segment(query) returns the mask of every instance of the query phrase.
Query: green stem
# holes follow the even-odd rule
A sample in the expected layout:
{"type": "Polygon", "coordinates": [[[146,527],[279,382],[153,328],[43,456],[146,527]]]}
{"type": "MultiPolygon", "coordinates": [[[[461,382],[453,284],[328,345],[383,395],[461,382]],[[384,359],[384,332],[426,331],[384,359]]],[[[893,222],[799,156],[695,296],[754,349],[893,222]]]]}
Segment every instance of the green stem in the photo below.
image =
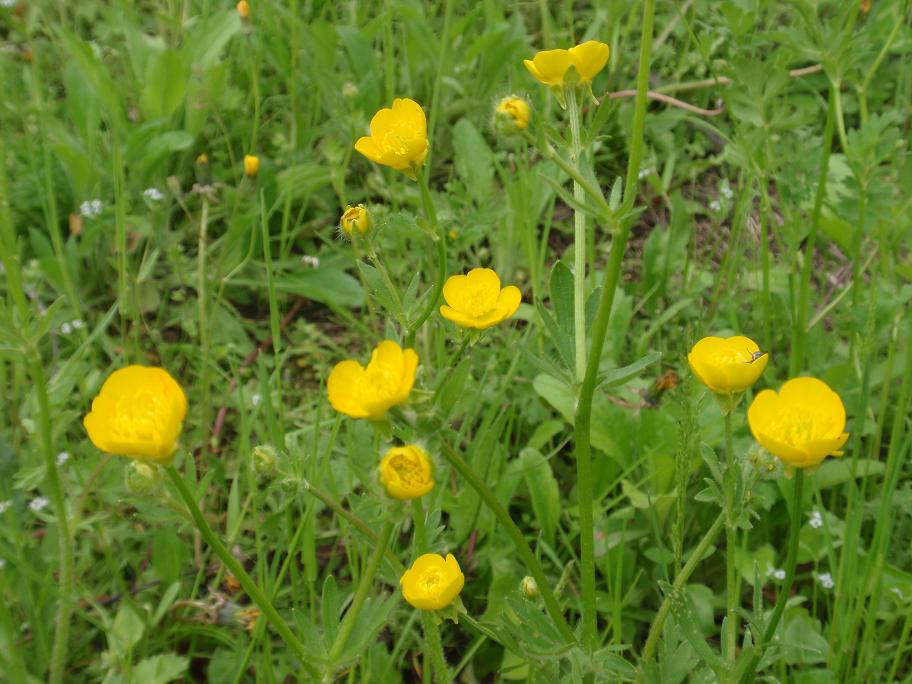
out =
{"type": "Polygon", "coordinates": [[[437,249],[437,277],[433,292],[419,316],[408,327],[405,342],[405,347],[412,347],[418,330],[430,316],[434,310],[441,294],[446,276],[447,263],[446,242],[446,236],[438,224],[437,218],[429,188],[427,170],[422,170],[418,175],[418,180],[424,212],[432,232],[436,233],[437,249]]]}
{"type": "Polygon", "coordinates": [[[491,489],[489,489],[471,467],[448,445],[444,443],[442,449],[444,457],[481,497],[510,538],[530,573],[537,583],[547,610],[555,626],[569,644],[576,644],[577,640],[565,618],[543,570],[522,533],[491,489]]]}
{"type": "Polygon", "coordinates": [[[876,72],[879,68],[885,58],[898,34],[899,30],[906,23],[902,19],[908,10],[909,4],[908,0],[904,4],[899,20],[895,21],[891,32],[871,66],[858,90],[860,113],[862,123],[866,123],[869,117],[867,103],[867,90],[876,72]]]}
{"type": "Polygon", "coordinates": [[[772,640],[790,594],[794,581],[802,518],[802,494],[804,479],[804,473],[803,469],[797,469],[794,478],[791,517],[786,564],[786,578],[778,596],[773,613],[760,639],[756,644],[749,662],[740,679],[740,684],[748,684],[754,680],[754,672],[765,648],[772,640]]]}
{"type": "Polygon", "coordinates": [[[620,275],[622,262],[631,230],[629,215],[635,202],[638,174],[642,153],[649,74],[655,0],[645,0],[644,4],[635,108],[623,202],[620,212],[620,226],[612,242],[611,252],[606,269],[596,317],[592,329],[592,341],[585,375],[578,399],[574,429],[574,441],[577,466],[578,494],[580,509],[580,545],[581,559],[583,643],[593,649],[597,636],[594,547],[593,494],[590,436],[592,406],[602,352],[613,302],[620,275]]]}
{"type": "MultiPolygon", "coordinates": [[[[585,375],[587,346],[586,341],[585,305],[586,257],[586,214],[580,208],[574,208],[574,325],[576,376],[578,382],[582,382],[585,375]]],[[[582,153],[580,127],[580,115],[575,87],[570,87],[565,90],[572,139],[571,159],[575,166],[579,169],[582,153]]],[[[575,179],[572,186],[574,199],[579,205],[584,201],[585,191],[575,179]]]]}
{"type": "Polygon", "coordinates": [[[54,507],[58,530],[58,551],[60,559],[58,586],[59,593],[53,647],[48,681],[52,684],[59,684],[63,682],[67,658],[69,627],[72,608],[73,572],[74,566],[72,533],[67,520],[66,502],[54,452],[50,404],[43,364],[36,350],[29,354],[30,370],[37,394],[39,411],[39,431],[41,438],[46,474],[46,484],[54,507]]]}
{"type": "MultiPolygon", "coordinates": [[[[337,515],[343,518],[360,531],[372,545],[377,546],[379,542],[377,535],[363,520],[347,509],[325,492],[314,486],[307,480],[300,480],[301,488],[319,500],[337,515]]],[[[387,560],[400,576],[406,569],[393,552],[387,549],[386,554],[387,560]]]]}
{"type": "Polygon", "coordinates": [[[286,622],[279,614],[269,599],[248,574],[241,564],[225,547],[210,527],[199,508],[190,489],[173,465],[166,465],[164,469],[187,508],[200,534],[230,573],[236,578],[245,592],[256,604],[275,630],[299,660],[302,667],[315,678],[319,675],[316,669],[312,664],[316,656],[309,652],[291,630],[286,622]]]}
{"type": "MultiPolygon", "coordinates": [[[[713,543],[725,524],[725,513],[722,511],[700,541],[672,584],[674,592],[680,591],[689,579],[706,552],[713,543]]],[[[649,663],[654,657],[663,626],[671,607],[673,592],[669,592],[665,597],[654,618],[641,657],[642,663],[649,663]]],[[[637,678],[641,680],[643,675],[641,671],[637,678]]]]}
{"type": "MultiPolygon", "coordinates": [[[[442,684],[450,684],[449,674],[438,626],[436,621],[431,613],[421,610],[421,615],[426,645],[426,656],[430,658],[437,676],[437,680],[442,684]]],[[[428,552],[425,523],[425,516],[421,500],[419,497],[411,501],[414,525],[414,544],[416,556],[428,552]]],[[[427,661],[425,661],[425,669],[427,666],[427,661]]]]}
{"type": "Polygon", "coordinates": [[[372,244],[369,244],[367,251],[368,258],[379,274],[391,296],[397,309],[396,315],[402,318],[405,314],[404,308],[398,292],[387,270],[380,259],[372,244]]]}
{"type": "Polygon", "coordinates": [[[201,387],[200,423],[205,431],[203,435],[204,440],[208,445],[208,433],[210,405],[209,361],[210,347],[207,302],[207,238],[209,207],[208,200],[205,195],[201,195],[202,203],[198,239],[197,270],[197,289],[199,338],[201,358],[200,376],[199,380],[201,387]]]}
{"type": "Polygon", "coordinates": [[[738,616],[737,611],[740,603],[737,588],[735,551],[737,534],[734,509],[735,467],[733,449],[732,426],[731,412],[724,414],[725,434],[725,461],[724,488],[726,520],[725,528],[726,532],[726,596],[727,600],[726,621],[727,628],[724,637],[724,652],[728,660],[733,662],[735,658],[738,628],[738,616]]]}
{"type": "Polygon", "coordinates": [[[806,341],[805,327],[808,316],[810,293],[810,276],[823,202],[826,192],[828,173],[828,167],[834,131],[835,111],[835,88],[831,86],[829,96],[826,122],[822,145],[817,187],[810,229],[801,266],[797,309],[792,332],[792,342],[789,369],[789,377],[795,377],[803,369],[806,341]]]}
{"type": "Polygon", "coordinates": [[[382,529],[379,542],[374,548],[365,571],[362,575],[350,608],[346,614],[338,631],[328,654],[329,667],[334,668],[339,657],[342,653],[356,624],[362,608],[373,585],[385,551],[391,540],[394,528],[393,521],[387,521],[382,529]]]}

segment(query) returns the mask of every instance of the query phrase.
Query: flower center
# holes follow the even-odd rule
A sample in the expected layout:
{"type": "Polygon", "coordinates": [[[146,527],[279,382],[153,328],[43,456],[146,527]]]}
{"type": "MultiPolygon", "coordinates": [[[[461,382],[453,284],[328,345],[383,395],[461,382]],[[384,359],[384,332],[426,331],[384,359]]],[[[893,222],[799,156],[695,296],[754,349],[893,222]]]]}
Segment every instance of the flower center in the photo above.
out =
{"type": "Polygon", "coordinates": [[[165,430],[170,409],[169,402],[167,398],[161,394],[145,389],[138,389],[133,392],[121,397],[116,401],[114,413],[111,422],[111,429],[117,440],[130,443],[158,441],[165,430]]]}
{"type": "Polygon", "coordinates": [[[407,155],[410,151],[411,147],[411,143],[414,137],[412,130],[404,123],[401,122],[394,125],[385,135],[382,141],[382,148],[388,152],[401,156],[407,155]]]}
{"type": "Polygon", "coordinates": [[[476,288],[469,291],[466,295],[464,304],[465,308],[465,313],[473,317],[481,317],[491,312],[496,306],[496,302],[497,294],[490,291],[484,288],[476,288]]]}
{"type": "Polygon", "coordinates": [[[397,454],[390,460],[390,465],[397,475],[402,483],[408,486],[413,486],[424,483],[426,479],[420,465],[416,460],[401,454],[397,454]]]}
{"type": "Polygon", "coordinates": [[[826,416],[805,406],[786,404],[781,408],[771,426],[774,435],[788,445],[796,447],[825,438],[832,430],[832,420],[826,416]]]}
{"type": "Polygon", "coordinates": [[[420,577],[418,584],[427,595],[434,595],[440,592],[443,587],[445,580],[443,573],[439,570],[435,569],[429,569],[420,577]]]}

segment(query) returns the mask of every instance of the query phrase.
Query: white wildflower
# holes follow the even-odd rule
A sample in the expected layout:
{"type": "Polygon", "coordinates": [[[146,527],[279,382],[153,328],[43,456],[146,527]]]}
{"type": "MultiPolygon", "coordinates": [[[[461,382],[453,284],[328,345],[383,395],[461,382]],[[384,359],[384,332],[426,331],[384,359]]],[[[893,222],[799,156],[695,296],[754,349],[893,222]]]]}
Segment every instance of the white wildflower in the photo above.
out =
{"type": "Polygon", "coordinates": [[[64,465],[70,458],[70,454],[66,451],[62,451],[56,455],[56,463],[60,466],[64,465]]]}
{"type": "Polygon", "coordinates": [[[81,319],[74,319],[70,324],[74,330],[77,330],[83,328],[85,324],[84,323],[81,319]]]}
{"type": "Polygon", "coordinates": [[[822,573],[817,575],[817,579],[821,585],[825,589],[832,589],[835,585],[834,579],[828,571],[827,573],[822,573]]]}
{"type": "Polygon", "coordinates": [[[892,592],[902,601],[904,601],[905,597],[903,593],[899,587],[891,587],[890,590],[892,592]]]}
{"type": "Polygon", "coordinates": [[[164,198],[164,194],[157,188],[153,187],[150,187],[143,191],[144,198],[145,197],[151,201],[159,201],[164,198]]]}
{"type": "Polygon", "coordinates": [[[0,501],[0,514],[2,514],[11,507],[13,502],[10,500],[6,500],[4,501],[0,501]]]}
{"type": "Polygon", "coordinates": [[[822,515],[819,511],[815,510],[810,514],[810,518],[808,523],[812,528],[817,529],[821,528],[823,525],[823,520],[822,515]]]}
{"type": "Polygon", "coordinates": [[[721,205],[719,201],[717,200],[712,200],[709,204],[709,209],[712,211],[717,213],[721,211],[721,205]]]}
{"type": "Polygon", "coordinates": [[[721,184],[720,188],[720,192],[723,197],[730,200],[733,196],[733,191],[727,180],[721,184]]]}
{"type": "Polygon", "coordinates": [[[254,407],[256,407],[260,405],[263,399],[262,395],[259,393],[254,393],[251,397],[251,402],[254,407]]]}
{"type": "Polygon", "coordinates": [[[303,264],[309,267],[314,268],[318,268],[320,264],[320,260],[318,256],[304,255],[301,260],[303,264]]]}
{"type": "Polygon", "coordinates": [[[80,213],[83,217],[88,219],[96,217],[101,213],[103,206],[101,201],[97,199],[93,200],[89,200],[83,201],[80,205],[80,213]]]}
{"type": "Polygon", "coordinates": [[[648,168],[642,168],[638,173],[638,179],[642,180],[643,179],[648,176],[652,173],[652,170],[648,168]]]}
{"type": "Polygon", "coordinates": [[[72,331],[72,327],[70,323],[65,322],[61,325],[60,330],[60,332],[65,335],[69,335],[72,331]]]}
{"type": "Polygon", "coordinates": [[[774,569],[772,573],[773,578],[779,581],[783,581],[786,577],[786,573],[784,569],[774,569]]]}
{"type": "Polygon", "coordinates": [[[33,512],[37,512],[43,510],[49,503],[48,499],[40,495],[29,503],[29,507],[33,512]]]}

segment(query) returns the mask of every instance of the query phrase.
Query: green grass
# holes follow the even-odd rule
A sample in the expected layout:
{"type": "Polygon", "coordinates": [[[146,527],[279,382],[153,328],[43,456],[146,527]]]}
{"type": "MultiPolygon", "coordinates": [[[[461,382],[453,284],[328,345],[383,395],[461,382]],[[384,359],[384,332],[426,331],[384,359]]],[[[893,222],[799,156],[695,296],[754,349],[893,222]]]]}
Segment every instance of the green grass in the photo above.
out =
{"type": "Polygon", "coordinates": [[[22,1],[0,9],[0,238],[4,299],[0,314],[0,682],[431,682],[434,623],[402,600],[398,578],[423,548],[456,555],[466,576],[464,614],[437,627],[450,677],[461,682],[739,681],[781,595],[785,598],[772,645],[758,652],[758,675],[784,682],[912,682],[912,255],[912,163],[912,8],[907,0],[845,1],[676,0],[587,3],[416,2],[251,2],[250,22],[242,22],[230,1],[81,2],[22,1]],[[169,478],[142,494],[127,459],[108,457],[91,444],[80,421],[108,373],[131,363],[163,366],[182,384],[190,404],[175,465],[188,491],[169,478]],[[744,415],[751,394],[801,374],[822,378],[843,398],[851,435],[841,456],[804,475],[797,508],[794,479],[753,440],[744,415]],[[331,366],[347,357],[362,360],[384,338],[413,342],[422,362],[410,402],[392,412],[387,433],[335,413],[324,388],[331,366]],[[732,416],[732,467],[726,469],[726,432],[715,401],[687,369],[686,352],[702,336],[746,334],[771,353],[768,369],[732,416]],[[524,291],[519,313],[472,344],[436,312],[441,234],[445,236],[447,274],[485,265],[524,291]],[[353,151],[374,113],[396,97],[414,98],[428,113],[427,189],[353,151]],[[611,45],[610,61],[592,85],[600,105],[583,98],[577,141],[567,111],[521,65],[536,52],[593,38],[611,45]],[[388,498],[377,480],[377,463],[391,441],[422,443],[434,460],[436,486],[416,511],[388,498]],[[193,521],[184,493],[288,629],[251,621],[251,599],[193,521]],[[529,136],[505,136],[494,126],[494,104],[512,93],[532,102],[529,136]],[[342,239],[337,225],[344,206],[361,202],[373,215],[372,249],[342,239]],[[726,585],[732,586],[739,629],[728,638],[726,585]],[[257,179],[243,177],[242,157],[251,152],[262,159],[257,179]],[[576,418],[577,400],[591,392],[591,427],[576,418]],[[794,583],[787,562],[790,532],[798,533],[794,583]],[[524,596],[520,583],[537,574],[539,597],[524,596]],[[356,594],[363,597],[357,621],[342,622],[356,594]],[[376,549],[391,524],[389,547],[376,549]]]}

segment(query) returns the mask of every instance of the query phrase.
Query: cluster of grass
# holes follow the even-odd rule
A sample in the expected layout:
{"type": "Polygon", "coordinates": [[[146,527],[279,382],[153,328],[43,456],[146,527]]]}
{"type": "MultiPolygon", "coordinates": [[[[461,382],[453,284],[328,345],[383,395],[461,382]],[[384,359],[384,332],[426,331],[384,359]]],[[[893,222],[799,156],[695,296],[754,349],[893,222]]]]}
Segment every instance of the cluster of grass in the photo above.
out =
{"type": "Polygon", "coordinates": [[[912,169],[907,142],[912,121],[912,23],[909,0],[854,1],[670,0],[538,3],[390,0],[379,3],[250,0],[246,21],[231,3],[189,0],[96,3],[18,0],[0,3],[0,235],[4,294],[0,328],[0,681],[134,682],[431,681],[429,620],[402,600],[398,579],[421,546],[457,556],[466,578],[463,615],[438,627],[450,678],[460,681],[736,681],[758,675],[788,682],[912,681],[912,414],[912,169]],[[703,335],[751,336],[771,358],[754,392],[803,374],[822,378],[842,397],[848,416],[845,452],[807,475],[795,506],[795,481],[750,435],[742,403],[732,416],[731,450],[740,487],[736,504],[717,495],[727,438],[717,405],[687,369],[686,352],[703,335]],[[431,203],[446,240],[448,275],[485,265],[524,291],[518,315],[467,346],[460,330],[435,312],[413,337],[421,363],[410,402],[393,413],[392,436],[335,412],[327,400],[326,377],[342,358],[365,360],[379,340],[402,338],[441,280],[425,203],[431,203]],[[184,386],[190,405],[176,462],[206,521],[276,609],[300,648],[291,648],[208,544],[175,487],[94,448],[80,423],[105,376],[128,363],[163,366],[184,386]],[[397,97],[414,98],[428,111],[427,196],[405,175],[369,162],[352,148],[375,112],[397,97]],[[567,111],[521,64],[539,49],[572,46],[592,37],[610,45],[611,59],[592,84],[599,102],[583,101],[579,146],[571,137],[567,111]],[[377,462],[392,439],[418,439],[433,457],[437,485],[413,512],[389,499],[377,479],[377,462]],[[590,266],[582,282],[590,330],[603,341],[589,427],[580,432],[574,296],[580,254],[590,266]],[[339,214],[360,202],[372,211],[374,260],[339,235],[339,214]],[[495,103],[514,93],[533,105],[528,136],[509,136],[493,124],[495,103]],[[574,634],[568,636],[533,587],[526,543],[574,634]],[[350,634],[332,649],[361,578],[379,570],[350,634]],[[780,596],[783,611],[772,643],[755,648],[780,596]],[[592,450],[590,473],[579,480],[577,429],[592,450]],[[611,286],[606,330],[595,324],[604,282],[611,286]],[[786,569],[789,530],[800,534],[794,575],[786,569]],[[584,245],[575,250],[574,213],[588,216],[584,245]],[[395,524],[385,556],[373,553],[386,522],[395,524]],[[716,534],[738,507],[729,546],[716,534]],[[243,155],[259,156],[259,174],[244,176],[243,155]],[[599,196],[573,194],[570,172],[599,196]]]}

